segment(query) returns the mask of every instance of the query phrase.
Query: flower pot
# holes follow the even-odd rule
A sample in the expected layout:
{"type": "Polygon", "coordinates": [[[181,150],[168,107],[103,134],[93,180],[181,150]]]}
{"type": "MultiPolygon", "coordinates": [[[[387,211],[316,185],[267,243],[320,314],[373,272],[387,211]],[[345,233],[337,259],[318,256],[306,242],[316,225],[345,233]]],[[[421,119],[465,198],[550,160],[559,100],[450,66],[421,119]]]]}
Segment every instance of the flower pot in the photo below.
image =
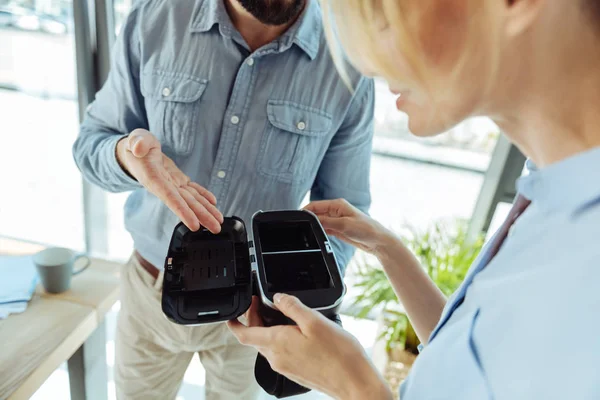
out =
{"type": "Polygon", "coordinates": [[[378,331],[376,336],[376,340],[373,347],[372,358],[373,363],[389,384],[396,399],[398,398],[400,385],[404,380],[408,374],[417,356],[410,352],[406,351],[400,346],[393,348],[389,351],[386,348],[385,340],[381,337],[381,333],[387,328],[383,316],[378,317],[378,331]]]}

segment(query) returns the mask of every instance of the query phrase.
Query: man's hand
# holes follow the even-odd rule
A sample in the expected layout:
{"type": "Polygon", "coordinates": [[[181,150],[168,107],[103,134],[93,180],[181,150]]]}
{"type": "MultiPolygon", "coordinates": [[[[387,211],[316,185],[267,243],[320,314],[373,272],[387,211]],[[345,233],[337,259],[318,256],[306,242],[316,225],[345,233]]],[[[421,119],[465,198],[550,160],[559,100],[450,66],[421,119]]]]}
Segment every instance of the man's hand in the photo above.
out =
{"type": "Polygon", "coordinates": [[[197,231],[202,225],[214,233],[220,233],[223,216],[216,206],[216,197],[205,188],[194,182],[179,169],[172,160],[163,154],[160,143],[149,131],[142,129],[136,129],[127,137],[118,142],[116,151],[119,164],[132,176],[150,192],[156,196],[172,210],[190,230],[197,231]]]}

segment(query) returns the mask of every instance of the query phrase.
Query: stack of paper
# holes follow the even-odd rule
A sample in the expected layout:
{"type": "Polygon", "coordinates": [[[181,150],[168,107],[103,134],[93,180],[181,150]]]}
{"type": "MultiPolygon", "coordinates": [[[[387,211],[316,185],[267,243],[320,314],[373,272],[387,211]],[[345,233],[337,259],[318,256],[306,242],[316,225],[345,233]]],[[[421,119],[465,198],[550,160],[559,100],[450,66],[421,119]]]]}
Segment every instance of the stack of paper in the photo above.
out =
{"type": "Polygon", "coordinates": [[[37,282],[37,272],[31,256],[0,256],[0,319],[4,319],[13,313],[20,313],[24,311],[35,290],[37,282]]]}

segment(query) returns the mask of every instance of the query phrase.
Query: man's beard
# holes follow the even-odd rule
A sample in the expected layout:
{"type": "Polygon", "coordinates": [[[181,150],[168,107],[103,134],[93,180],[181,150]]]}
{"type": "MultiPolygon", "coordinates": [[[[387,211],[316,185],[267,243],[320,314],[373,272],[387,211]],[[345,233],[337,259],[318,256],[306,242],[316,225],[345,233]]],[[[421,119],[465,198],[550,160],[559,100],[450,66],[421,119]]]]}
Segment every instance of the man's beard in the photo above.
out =
{"type": "Polygon", "coordinates": [[[295,20],[302,11],[307,0],[237,0],[243,7],[257,19],[263,23],[269,25],[283,25],[295,20]]]}

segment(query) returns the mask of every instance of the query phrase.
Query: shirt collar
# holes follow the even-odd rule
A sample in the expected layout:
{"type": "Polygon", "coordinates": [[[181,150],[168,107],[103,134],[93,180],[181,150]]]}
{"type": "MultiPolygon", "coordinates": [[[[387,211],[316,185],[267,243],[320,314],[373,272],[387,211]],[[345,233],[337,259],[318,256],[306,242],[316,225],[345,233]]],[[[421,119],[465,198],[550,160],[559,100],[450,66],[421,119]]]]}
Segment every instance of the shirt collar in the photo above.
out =
{"type": "Polygon", "coordinates": [[[600,198],[600,179],[598,179],[598,171],[600,171],[600,146],[545,167],[538,169],[529,159],[526,166],[530,173],[517,181],[517,188],[519,192],[538,206],[547,211],[562,209],[572,212],[576,212],[590,203],[600,198]]]}
{"type": "Polygon", "coordinates": [[[322,16],[320,6],[316,0],[307,0],[306,7],[302,14],[294,24],[282,35],[280,51],[285,51],[294,44],[301,48],[313,61],[318,54],[321,42],[321,37],[323,33],[322,16]]]}
{"type": "MultiPolygon", "coordinates": [[[[311,60],[315,59],[319,51],[323,30],[320,7],[316,0],[307,0],[307,4],[302,14],[298,19],[279,39],[278,52],[283,52],[295,44],[300,48],[309,56],[311,60]]],[[[222,36],[231,37],[236,30],[231,21],[225,7],[224,0],[197,0],[194,8],[190,30],[192,32],[207,32],[211,30],[215,24],[218,24],[222,36]]]]}
{"type": "Polygon", "coordinates": [[[225,7],[224,0],[197,0],[193,12],[190,30],[192,32],[207,32],[211,30],[215,24],[218,24],[222,35],[230,37],[232,29],[234,28],[225,7]]]}

